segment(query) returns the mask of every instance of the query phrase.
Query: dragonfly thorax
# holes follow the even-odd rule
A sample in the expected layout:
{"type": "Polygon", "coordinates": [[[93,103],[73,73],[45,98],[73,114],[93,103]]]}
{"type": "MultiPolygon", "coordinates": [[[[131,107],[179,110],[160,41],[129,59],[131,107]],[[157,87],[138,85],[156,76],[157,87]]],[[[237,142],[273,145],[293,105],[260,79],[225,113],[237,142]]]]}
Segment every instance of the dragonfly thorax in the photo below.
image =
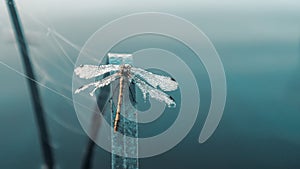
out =
{"type": "Polygon", "coordinates": [[[119,72],[121,76],[128,76],[130,72],[132,66],[129,64],[124,64],[120,66],[120,68],[119,72]]]}

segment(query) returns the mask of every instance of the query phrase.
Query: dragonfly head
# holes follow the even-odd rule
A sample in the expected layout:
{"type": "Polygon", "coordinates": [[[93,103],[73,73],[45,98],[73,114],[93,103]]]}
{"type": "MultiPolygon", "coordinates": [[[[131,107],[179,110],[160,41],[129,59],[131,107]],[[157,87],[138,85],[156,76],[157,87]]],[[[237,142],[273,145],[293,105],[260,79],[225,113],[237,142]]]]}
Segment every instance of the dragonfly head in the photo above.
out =
{"type": "Polygon", "coordinates": [[[129,74],[130,70],[132,66],[129,64],[124,64],[120,66],[120,70],[121,74],[125,75],[129,74]]]}
{"type": "Polygon", "coordinates": [[[133,67],[129,64],[123,64],[122,66],[125,68],[130,68],[133,67]]]}

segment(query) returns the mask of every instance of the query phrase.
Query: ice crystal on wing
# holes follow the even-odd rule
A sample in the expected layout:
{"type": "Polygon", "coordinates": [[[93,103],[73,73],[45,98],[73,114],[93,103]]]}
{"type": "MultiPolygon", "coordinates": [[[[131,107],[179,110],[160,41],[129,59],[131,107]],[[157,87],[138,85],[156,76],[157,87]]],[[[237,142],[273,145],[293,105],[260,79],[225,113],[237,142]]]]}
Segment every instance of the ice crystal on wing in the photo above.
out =
{"type": "Polygon", "coordinates": [[[125,54],[121,53],[123,54],[117,53],[108,53],[109,58],[110,57],[121,58],[127,58],[132,59],[132,54],[125,54]]]}
{"type": "Polygon", "coordinates": [[[99,76],[112,71],[115,71],[119,70],[119,65],[107,64],[109,65],[98,65],[100,66],[92,65],[81,65],[74,70],[75,74],[79,76],[81,78],[88,79],[99,76]]]}
{"type": "Polygon", "coordinates": [[[169,77],[155,74],[139,68],[135,68],[128,64],[118,65],[109,64],[107,65],[102,65],[98,66],[92,65],[82,65],[74,70],[75,74],[82,78],[88,79],[102,75],[109,72],[111,73],[116,71],[116,73],[98,81],[84,85],[77,89],[74,93],[78,93],[92,86],[96,87],[89,93],[92,97],[96,90],[111,83],[113,81],[122,76],[125,77],[127,83],[129,83],[133,80],[143,93],[144,100],[148,93],[150,97],[158,100],[165,103],[170,107],[176,105],[173,99],[162,91],[172,91],[178,89],[178,83],[173,79],[169,77]]]}
{"type": "Polygon", "coordinates": [[[100,88],[109,84],[113,81],[114,81],[121,76],[117,73],[114,74],[109,76],[108,76],[98,81],[94,82],[84,85],[79,88],[75,90],[75,93],[78,93],[90,87],[90,86],[94,86],[95,87],[92,91],[91,93],[90,91],[90,95],[93,96],[95,92],[98,88],[100,88]]]}
{"type": "Polygon", "coordinates": [[[143,94],[143,98],[146,99],[146,97],[147,93],[148,93],[150,97],[158,100],[159,101],[166,103],[168,106],[169,107],[175,107],[176,105],[176,104],[172,98],[170,96],[155,88],[154,88],[143,81],[136,77],[134,77],[133,80],[134,80],[136,85],[140,88],[143,94]]]}
{"type": "Polygon", "coordinates": [[[178,87],[178,83],[174,80],[171,78],[166,76],[158,75],[152,73],[139,68],[136,68],[132,67],[132,73],[139,76],[149,83],[151,85],[156,88],[159,86],[163,91],[172,91],[177,89],[178,87]]]}

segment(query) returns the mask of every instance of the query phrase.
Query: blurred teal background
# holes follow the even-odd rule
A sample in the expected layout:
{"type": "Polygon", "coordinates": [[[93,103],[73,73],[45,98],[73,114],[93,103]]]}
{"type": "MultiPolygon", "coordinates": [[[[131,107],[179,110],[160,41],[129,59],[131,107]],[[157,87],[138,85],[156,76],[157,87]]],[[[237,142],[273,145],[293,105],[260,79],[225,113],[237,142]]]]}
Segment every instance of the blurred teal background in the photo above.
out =
{"type": "MultiPolygon", "coordinates": [[[[300,52],[300,2],[295,0],[281,1],[255,1],[245,0],[241,1],[227,0],[220,2],[215,0],[211,1],[198,1],[190,0],[177,2],[171,1],[145,1],[141,2],[136,0],[120,1],[108,1],[84,0],[76,1],[66,0],[62,1],[56,0],[48,1],[28,0],[26,1],[16,1],[26,37],[30,46],[30,52],[35,71],[40,83],[71,98],[71,81],[73,69],[72,62],[76,61],[78,51],[60,39],[55,39],[51,36],[47,36],[47,27],[54,29],[80,48],[95,31],[112,20],[131,13],[152,11],[169,13],[187,19],[201,29],[210,39],[218,52],[223,63],[227,79],[228,91],[225,111],[220,124],[213,136],[204,144],[198,144],[198,138],[209,108],[210,98],[210,86],[207,74],[202,64],[195,63],[194,67],[199,68],[197,80],[201,96],[200,114],[194,127],[185,139],[173,149],[163,154],[145,159],[140,159],[140,169],[160,168],[181,169],[221,169],[295,169],[300,168],[300,52]],[[46,27],[39,24],[37,20],[41,21],[46,27]]],[[[0,169],[38,169],[42,164],[42,158],[28,88],[25,78],[1,64],[0,69],[0,131],[1,136],[0,147],[0,169]]],[[[57,165],[62,169],[74,169],[79,168],[87,138],[76,117],[73,107],[72,102],[50,91],[44,87],[40,87],[46,112],[57,165]]],[[[17,71],[24,72],[15,41],[5,1],[1,0],[0,5],[0,60],[17,71]]],[[[115,50],[126,51],[130,45],[149,46],[155,46],[170,50],[178,55],[193,54],[183,46],[173,40],[155,36],[151,37],[138,37],[116,47],[115,50]]],[[[94,162],[94,168],[110,169],[110,154],[97,146],[94,162]]],[[[161,124],[154,122],[156,126],[160,125],[162,130],[171,125],[171,121],[160,120],[161,124]]],[[[151,122],[147,128],[150,130],[151,122]]]]}

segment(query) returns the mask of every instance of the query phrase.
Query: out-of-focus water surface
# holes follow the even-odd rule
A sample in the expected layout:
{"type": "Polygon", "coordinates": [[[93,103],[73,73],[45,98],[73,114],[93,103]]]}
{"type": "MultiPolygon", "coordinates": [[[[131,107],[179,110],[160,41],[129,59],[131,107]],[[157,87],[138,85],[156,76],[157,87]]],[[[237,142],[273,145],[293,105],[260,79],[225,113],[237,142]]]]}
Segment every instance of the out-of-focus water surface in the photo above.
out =
{"type": "MultiPolygon", "coordinates": [[[[54,39],[51,35],[47,35],[47,27],[54,29],[80,48],[91,35],[95,31],[113,19],[136,12],[144,12],[148,11],[165,12],[185,18],[200,28],[210,39],[215,46],[224,65],[227,79],[227,100],[224,115],[219,126],[213,136],[204,144],[198,144],[198,138],[209,108],[210,98],[210,86],[207,74],[202,64],[194,63],[193,67],[197,67],[198,82],[201,95],[200,114],[192,130],[184,140],[170,151],[157,156],[140,160],[140,169],[154,168],[191,169],[243,168],[256,169],[295,169],[300,168],[300,136],[299,132],[300,124],[300,3],[295,0],[291,0],[284,2],[262,1],[226,1],[222,2],[212,1],[185,1],[177,4],[172,1],[167,1],[160,4],[156,1],[148,2],[129,1],[125,4],[120,2],[76,1],[41,1],[31,0],[17,3],[24,30],[30,46],[30,51],[33,64],[40,83],[59,92],[67,97],[72,98],[71,89],[73,65],[78,55],[78,51],[60,39],[54,39]],[[37,20],[41,21],[46,27],[39,24],[37,20]]],[[[24,77],[0,64],[0,129],[1,133],[0,150],[0,168],[7,169],[39,168],[42,163],[42,158],[27,84],[24,77]]],[[[63,97],[52,92],[44,87],[40,87],[44,104],[47,112],[47,118],[54,150],[56,162],[61,169],[79,168],[87,137],[80,126],[73,108],[72,102],[63,97]]],[[[20,56],[14,38],[5,1],[0,2],[0,61],[18,71],[23,72],[20,56]]],[[[143,36],[131,39],[115,48],[116,51],[130,51],[130,46],[141,47],[145,46],[158,47],[169,50],[178,55],[192,55],[192,53],[179,43],[165,37],[153,36],[143,36]]],[[[110,168],[110,154],[97,146],[94,162],[94,168],[110,168]]],[[[156,132],[161,132],[173,123],[164,115],[162,120],[152,122],[156,132]]],[[[145,132],[151,133],[151,123],[149,123],[145,132]]]]}

